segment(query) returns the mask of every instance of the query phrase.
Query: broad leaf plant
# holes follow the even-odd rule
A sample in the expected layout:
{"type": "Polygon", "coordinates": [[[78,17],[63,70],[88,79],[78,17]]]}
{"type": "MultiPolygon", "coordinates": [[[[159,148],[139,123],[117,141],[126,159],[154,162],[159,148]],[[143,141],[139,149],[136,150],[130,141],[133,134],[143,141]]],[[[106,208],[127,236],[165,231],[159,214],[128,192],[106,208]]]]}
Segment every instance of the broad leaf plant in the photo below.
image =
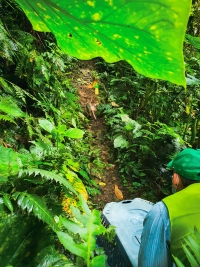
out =
{"type": "Polygon", "coordinates": [[[59,1],[47,0],[32,1],[16,0],[23,9],[36,31],[51,32],[55,35],[59,47],[68,54],[77,58],[86,60],[96,57],[102,57],[108,62],[115,62],[121,60],[125,60],[133,66],[136,71],[150,78],[157,78],[170,81],[179,85],[186,86],[185,80],[183,54],[183,42],[190,10],[191,0],[182,0],[181,5],[179,0],[158,0],[154,1],[132,0],[93,0],[85,1],[63,0],[59,1]]]}

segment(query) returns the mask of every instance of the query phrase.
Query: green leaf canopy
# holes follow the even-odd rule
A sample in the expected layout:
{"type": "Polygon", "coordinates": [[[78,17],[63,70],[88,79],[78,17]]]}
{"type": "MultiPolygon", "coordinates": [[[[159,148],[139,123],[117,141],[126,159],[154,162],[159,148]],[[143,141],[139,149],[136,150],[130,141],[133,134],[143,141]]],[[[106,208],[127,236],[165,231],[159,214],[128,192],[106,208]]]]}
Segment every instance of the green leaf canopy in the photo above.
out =
{"type": "Polygon", "coordinates": [[[121,60],[125,60],[131,64],[139,73],[151,78],[158,78],[170,81],[177,84],[185,86],[184,64],[182,51],[184,36],[191,6],[191,0],[155,0],[90,0],[86,1],[78,0],[40,0],[36,1],[28,0],[16,0],[23,9],[36,31],[51,32],[54,34],[61,49],[71,56],[86,60],[96,57],[102,57],[108,62],[115,62],[121,60]]]}

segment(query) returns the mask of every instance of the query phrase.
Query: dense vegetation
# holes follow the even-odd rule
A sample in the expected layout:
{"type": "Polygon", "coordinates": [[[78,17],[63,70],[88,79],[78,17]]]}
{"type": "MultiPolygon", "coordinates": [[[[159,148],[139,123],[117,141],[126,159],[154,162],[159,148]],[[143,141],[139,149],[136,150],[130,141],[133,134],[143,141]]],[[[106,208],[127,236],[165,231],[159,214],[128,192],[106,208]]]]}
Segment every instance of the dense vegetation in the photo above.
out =
{"type": "MultiPolygon", "coordinates": [[[[101,173],[104,167],[100,160],[98,150],[92,151],[93,141],[89,132],[85,130],[87,119],[78,103],[77,89],[72,86],[71,79],[79,64],[78,60],[63,53],[57,46],[56,41],[51,33],[40,33],[33,30],[31,25],[23,12],[15,2],[1,0],[0,43],[0,124],[0,153],[1,157],[0,172],[0,221],[1,225],[0,238],[0,266],[31,266],[103,266],[106,258],[102,250],[95,247],[95,235],[106,233],[106,229],[100,224],[100,211],[92,209],[92,203],[86,204],[88,198],[99,193],[98,186],[91,173],[101,173]]],[[[123,61],[113,64],[106,63],[102,58],[95,58],[96,75],[102,94],[100,95],[101,103],[98,107],[98,116],[103,116],[107,125],[107,136],[113,143],[113,151],[124,185],[131,191],[139,191],[142,198],[155,201],[170,193],[170,186],[165,176],[165,165],[173,155],[186,146],[200,148],[199,85],[199,39],[194,37],[199,37],[199,3],[195,0],[189,22],[184,47],[187,82],[187,89],[169,82],[147,78],[138,73],[127,63],[123,61]]]]}

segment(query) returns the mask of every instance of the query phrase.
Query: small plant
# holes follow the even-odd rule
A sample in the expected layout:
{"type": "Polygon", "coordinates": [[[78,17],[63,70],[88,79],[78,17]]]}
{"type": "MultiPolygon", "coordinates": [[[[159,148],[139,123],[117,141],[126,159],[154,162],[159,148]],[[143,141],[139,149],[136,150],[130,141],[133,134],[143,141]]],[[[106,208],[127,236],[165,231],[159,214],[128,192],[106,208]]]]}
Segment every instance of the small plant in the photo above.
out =
{"type": "Polygon", "coordinates": [[[87,267],[93,267],[105,266],[106,259],[106,255],[99,255],[95,256],[94,251],[96,248],[96,235],[104,234],[106,230],[100,222],[100,213],[96,210],[90,211],[88,207],[81,197],[81,206],[83,213],[80,212],[80,210],[74,207],[71,208],[74,218],[73,220],[69,220],[65,218],[60,217],[58,222],[62,225],[63,229],[67,229],[70,233],[59,231],[56,232],[59,239],[66,249],[72,253],[80,257],[84,258],[87,267]]]}

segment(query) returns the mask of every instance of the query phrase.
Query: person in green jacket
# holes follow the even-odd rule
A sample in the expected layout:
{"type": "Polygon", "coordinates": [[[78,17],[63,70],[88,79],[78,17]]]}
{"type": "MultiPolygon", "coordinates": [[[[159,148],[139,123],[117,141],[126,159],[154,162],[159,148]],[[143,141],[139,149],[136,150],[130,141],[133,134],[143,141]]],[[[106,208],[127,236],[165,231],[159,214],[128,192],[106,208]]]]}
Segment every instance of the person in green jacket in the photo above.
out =
{"type": "Polygon", "coordinates": [[[195,150],[191,148],[187,148],[178,153],[172,161],[168,163],[167,167],[173,170],[172,181],[172,190],[174,194],[165,198],[161,201],[154,205],[150,212],[146,215],[144,222],[144,228],[142,233],[140,249],[138,259],[138,267],[170,267],[175,266],[173,256],[177,257],[186,267],[191,266],[187,259],[187,258],[182,246],[186,237],[191,234],[195,227],[200,228],[200,150],[195,150]]]}

